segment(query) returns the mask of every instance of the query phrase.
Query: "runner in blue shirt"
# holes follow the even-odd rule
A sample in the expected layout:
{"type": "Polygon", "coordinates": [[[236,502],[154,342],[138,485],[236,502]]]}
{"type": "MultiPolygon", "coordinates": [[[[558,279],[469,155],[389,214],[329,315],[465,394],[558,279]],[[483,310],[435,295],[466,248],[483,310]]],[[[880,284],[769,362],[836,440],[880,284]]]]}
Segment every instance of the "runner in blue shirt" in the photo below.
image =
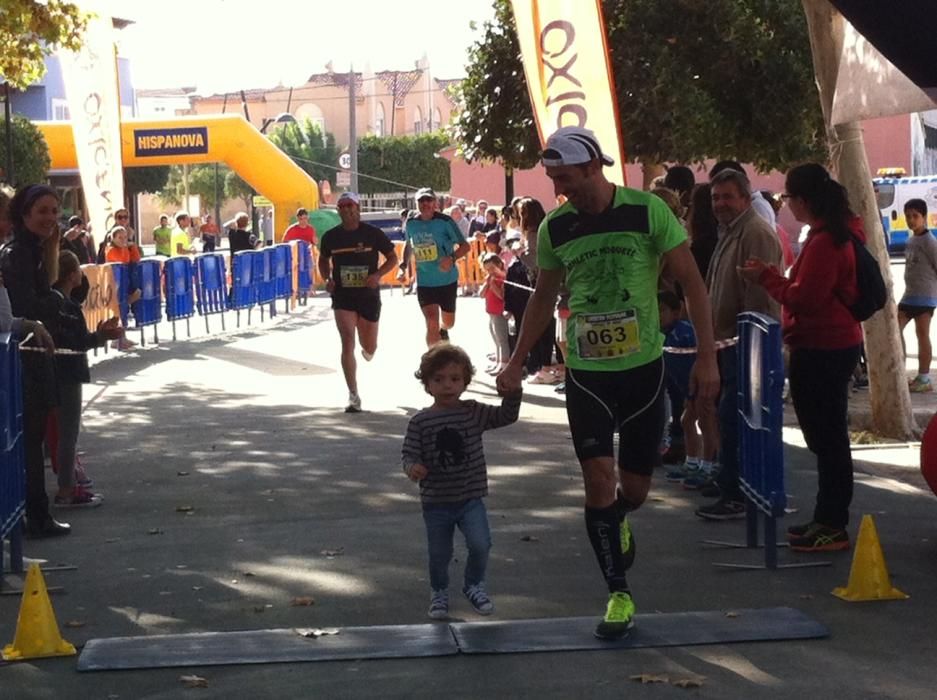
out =
{"type": "Polygon", "coordinates": [[[448,331],[455,324],[455,311],[458,283],[458,272],[455,261],[469,252],[470,246],[455,223],[450,217],[436,211],[438,199],[431,188],[421,188],[416,195],[419,215],[408,220],[406,226],[407,243],[400,270],[408,269],[410,253],[414,256],[416,263],[417,297],[426,322],[426,341],[428,348],[441,340],[449,340],[448,331]]]}

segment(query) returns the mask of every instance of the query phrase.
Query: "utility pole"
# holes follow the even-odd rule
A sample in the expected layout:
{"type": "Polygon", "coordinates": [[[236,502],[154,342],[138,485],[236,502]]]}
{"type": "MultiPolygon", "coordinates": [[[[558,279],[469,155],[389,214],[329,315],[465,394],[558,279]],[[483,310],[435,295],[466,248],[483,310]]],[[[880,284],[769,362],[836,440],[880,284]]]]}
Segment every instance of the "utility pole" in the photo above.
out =
{"type": "Polygon", "coordinates": [[[356,129],[355,76],[353,66],[351,66],[348,77],[349,85],[349,150],[351,158],[351,179],[350,190],[356,193],[358,192],[358,158],[356,129]]]}

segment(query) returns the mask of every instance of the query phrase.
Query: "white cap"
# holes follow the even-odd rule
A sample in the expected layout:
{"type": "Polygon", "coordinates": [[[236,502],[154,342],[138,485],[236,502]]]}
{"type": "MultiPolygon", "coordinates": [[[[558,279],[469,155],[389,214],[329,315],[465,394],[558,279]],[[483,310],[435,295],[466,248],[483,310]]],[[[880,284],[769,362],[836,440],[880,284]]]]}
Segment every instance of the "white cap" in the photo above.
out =
{"type": "Polygon", "coordinates": [[[436,199],[436,195],[432,189],[427,187],[417,190],[415,197],[415,201],[419,202],[421,199],[428,198],[436,199]]]}
{"type": "Polygon", "coordinates": [[[347,191],[342,193],[339,197],[337,201],[337,206],[342,204],[344,202],[351,202],[355,204],[360,206],[360,198],[358,194],[354,192],[347,191]]]}
{"type": "Polygon", "coordinates": [[[505,242],[518,241],[522,239],[522,234],[520,230],[514,229],[509,229],[506,233],[504,238],[505,242]]]}
{"type": "Polygon", "coordinates": [[[544,149],[540,156],[544,166],[558,166],[582,164],[598,159],[606,166],[614,165],[614,160],[603,153],[595,135],[593,131],[580,127],[574,127],[570,126],[559,129],[548,138],[544,149]]]}

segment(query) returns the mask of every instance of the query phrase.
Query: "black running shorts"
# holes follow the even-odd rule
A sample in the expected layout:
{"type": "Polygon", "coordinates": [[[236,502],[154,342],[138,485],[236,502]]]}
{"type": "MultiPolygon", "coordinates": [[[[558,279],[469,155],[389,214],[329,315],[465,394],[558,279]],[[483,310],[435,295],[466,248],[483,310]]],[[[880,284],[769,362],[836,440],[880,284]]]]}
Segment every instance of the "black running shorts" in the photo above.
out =
{"type": "Polygon", "coordinates": [[[436,287],[426,287],[418,284],[417,291],[417,296],[420,308],[432,305],[438,305],[442,311],[455,314],[458,282],[454,282],[450,284],[436,287]]]}
{"type": "Polygon", "coordinates": [[[380,317],[381,307],[381,301],[379,292],[376,289],[374,294],[357,292],[353,293],[344,293],[337,291],[332,294],[332,310],[345,310],[357,312],[360,317],[371,322],[378,322],[380,317]]]}
{"type": "Polygon", "coordinates": [[[660,444],[665,423],[664,388],[664,367],[662,359],[658,358],[648,364],[620,372],[591,371],[566,368],[566,403],[568,419],[576,454],[580,461],[597,457],[614,457],[613,434],[619,432],[618,466],[622,471],[647,476],[661,463],[660,444]]]}

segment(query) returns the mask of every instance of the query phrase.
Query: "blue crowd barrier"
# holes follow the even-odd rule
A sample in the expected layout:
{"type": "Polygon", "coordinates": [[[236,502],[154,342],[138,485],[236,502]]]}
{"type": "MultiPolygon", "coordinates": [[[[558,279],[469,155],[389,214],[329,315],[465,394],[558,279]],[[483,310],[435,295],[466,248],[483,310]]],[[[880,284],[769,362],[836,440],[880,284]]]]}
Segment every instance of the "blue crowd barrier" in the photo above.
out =
{"type": "Polygon", "coordinates": [[[121,323],[126,329],[128,326],[128,320],[130,311],[129,296],[132,285],[131,265],[120,263],[107,263],[107,267],[112,268],[116,287],[117,287],[117,299],[121,323]]]}
{"type": "Polygon", "coordinates": [[[190,334],[189,324],[188,320],[195,314],[195,303],[193,285],[193,263],[187,256],[170,257],[164,264],[164,272],[166,287],[166,317],[173,322],[173,340],[176,340],[175,321],[181,319],[185,319],[187,323],[187,333],[190,334]]]}
{"type": "MultiPolygon", "coordinates": [[[[22,384],[18,349],[16,341],[8,334],[0,334],[0,554],[2,554],[2,540],[10,537],[10,555],[11,569],[15,572],[22,572],[22,530],[18,525],[23,517],[25,508],[25,469],[23,439],[22,384]]],[[[2,587],[3,559],[0,555],[0,587],[2,587]]]]}
{"type": "Polygon", "coordinates": [[[254,285],[254,258],[261,255],[255,251],[239,251],[232,256],[232,265],[231,281],[232,285],[228,307],[237,311],[237,324],[240,325],[240,312],[243,308],[248,310],[248,324],[250,320],[250,312],[256,301],[256,291],[254,285]]]}
{"type": "Polygon", "coordinates": [[[141,342],[146,343],[143,334],[143,329],[148,326],[153,326],[154,332],[154,341],[158,342],[157,324],[161,322],[163,317],[162,307],[161,270],[160,260],[154,259],[144,259],[133,265],[131,271],[132,286],[140,290],[141,295],[138,301],[131,306],[134,318],[134,327],[141,330],[141,342]]]}
{"type": "Polygon", "coordinates": [[[204,254],[196,257],[196,289],[198,314],[205,316],[206,332],[210,332],[208,316],[214,314],[221,314],[222,327],[224,331],[224,312],[227,307],[226,270],[223,256],[219,254],[204,254]]]}
{"type": "Polygon", "coordinates": [[[297,292],[301,297],[302,303],[306,303],[306,298],[314,283],[313,264],[311,246],[307,241],[299,240],[297,243],[297,253],[298,257],[297,264],[298,271],[297,288],[297,292]]]}
{"type": "Polygon", "coordinates": [[[264,306],[268,304],[271,317],[276,313],[274,304],[276,297],[275,260],[273,248],[266,248],[258,252],[253,259],[253,282],[256,301],[260,308],[263,321],[264,306]]]}
{"type": "Polygon", "coordinates": [[[292,260],[293,250],[291,245],[287,244],[280,244],[273,247],[274,267],[275,295],[277,299],[282,299],[287,300],[284,310],[289,311],[289,300],[292,296],[293,292],[292,269],[292,260]]]}

